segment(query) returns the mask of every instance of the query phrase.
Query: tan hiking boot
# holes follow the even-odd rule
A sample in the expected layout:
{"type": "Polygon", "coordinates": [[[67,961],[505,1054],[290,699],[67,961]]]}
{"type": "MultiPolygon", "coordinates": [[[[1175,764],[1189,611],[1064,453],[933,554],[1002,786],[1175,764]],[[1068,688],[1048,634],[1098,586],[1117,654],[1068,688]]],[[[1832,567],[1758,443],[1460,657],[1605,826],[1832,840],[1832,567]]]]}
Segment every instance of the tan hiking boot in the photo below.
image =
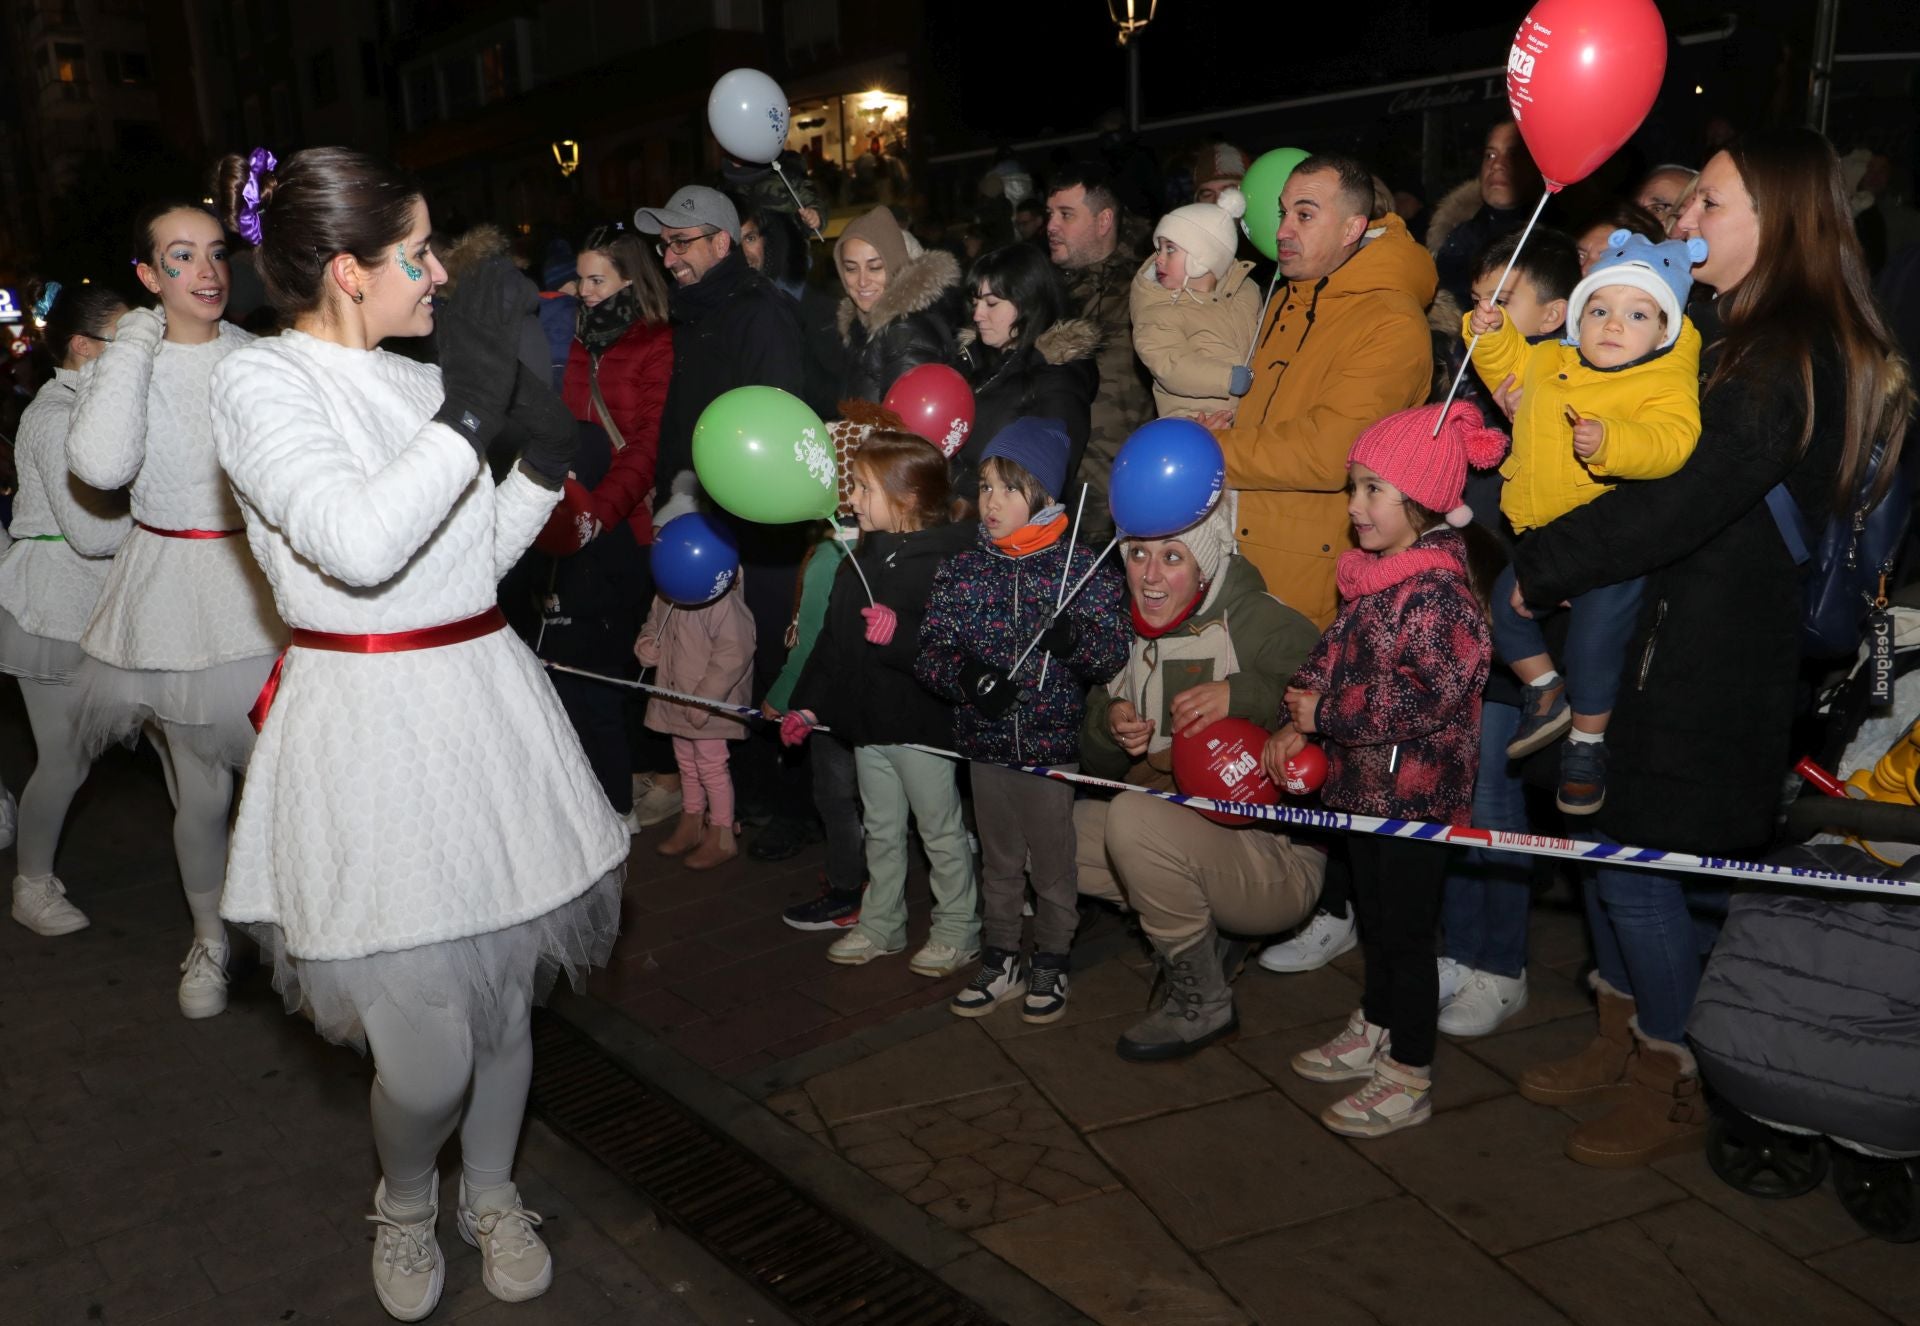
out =
{"type": "Polygon", "coordinates": [[[1615,1092],[1626,1086],[1628,1065],[1635,1046],[1630,1025],[1636,1009],[1635,1001],[1614,988],[1594,973],[1589,982],[1596,993],[1599,1023],[1598,1034],[1583,1050],[1569,1058],[1535,1066],[1524,1071],[1519,1083],[1519,1094],[1536,1103],[1556,1106],[1615,1092]]]}
{"type": "Polygon", "coordinates": [[[1682,1045],[1646,1038],[1634,1027],[1638,1043],[1629,1071],[1629,1086],[1619,1105],[1604,1116],[1578,1126],[1569,1137],[1565,1149],[1568,1158],[1591,1167],[1618,1169],[1643,1167],[1659,1159],[1699,1149],[1704,1143],[1709,1112],[1693,1054],[1682,1045]]]}

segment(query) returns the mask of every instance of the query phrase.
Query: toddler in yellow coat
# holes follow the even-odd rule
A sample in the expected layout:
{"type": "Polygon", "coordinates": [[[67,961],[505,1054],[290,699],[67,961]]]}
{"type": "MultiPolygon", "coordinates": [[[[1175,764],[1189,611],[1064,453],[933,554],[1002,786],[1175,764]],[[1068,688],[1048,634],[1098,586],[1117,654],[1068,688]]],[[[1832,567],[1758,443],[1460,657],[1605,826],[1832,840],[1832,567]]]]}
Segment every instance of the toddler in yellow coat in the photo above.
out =
{"type": "MultiPolygon", "coordinates": [[[[1698,441],[1701,336],[1683,312],[1691,284],[1691,266],[1706,257],[1704,240],[1656,242],[1623,229],[1612,232],[1606,253],[1590,268],[1569,299],[1566,339],[1530,345],[1492,304],[1477,305],[1465,318],[1467,330],[1480,338],[1471,355],[1475,370],[1491,388],[1513,373],[1521,390],[1511,455],[1503,467],[1502,509],[1521,537],[1624,481],[1662,478],[1682,468],[1698,441]]],[[[1525,685],[1521,726],[1507,750],[1518,759],[1569,735],[1561,754],[1558,805],[1568,814],[1593,814],[1605,799],[1605,729],[1618,689],[1626,646],[1639,612],[1641,581],[1637,578],[1591,591],[1573,600],[1561,675],[1548,651],[1534,610],[1518,600],[1511,569],[1495,586],[1492,624],[1496,651],[1525,685]]]]}

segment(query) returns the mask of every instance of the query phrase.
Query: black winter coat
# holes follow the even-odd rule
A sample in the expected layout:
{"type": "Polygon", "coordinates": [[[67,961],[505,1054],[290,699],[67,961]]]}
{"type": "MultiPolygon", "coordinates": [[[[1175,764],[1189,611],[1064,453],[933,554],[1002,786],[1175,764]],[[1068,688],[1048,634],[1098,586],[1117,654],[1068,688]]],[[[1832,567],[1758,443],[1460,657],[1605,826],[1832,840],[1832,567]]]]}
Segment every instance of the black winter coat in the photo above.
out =
{"type": "Polygon", "coordinates": [[[911,368],[930,363],[952,364],[957,354],[954,320],[961,275],[956,258],[936,249],[909,263],[897,277],[891,277],[883,294],[868,314],[860,316],[850,298],[841,299],[837,326],[845,348],[841,398],[880,403],[896,379],[911,368]]]}
{"type": "Polygon", "coordinates": [[[692,470],[692,434],[702,412],[718,396],[739,386],[758,385],[776,387],[801,397],[805,390],[802,341],[796,303],[748,265],[737,246],[696,285],[674,287],[670,295],[674,358],[672,376],[662,414],[655,488],[656,506],[668,498],[676,475],[692,470]]]}
{"type": "MultiPolygon", "coordinates": [[[[971,330],[960,336],[960,367],[975,392],[976,421],[967,441],[953,459],[954,495],[972,501],[976,491],[978,465],[987,445],[1000,430],[1019,417],[1055,418],[1065,425],[1071,444],[1066,475],[1077,476],[1091,430],[1091,409],[1100,384],[1097,356],[1101,333],[1093,322],[1076,318],[1061,321],[1040,334],[1028,347],[1004,355],[980,344],[971,330]]],[[[1071,510],[1074,494],[1055,494],[1071,510]]]]}
{"type": "Polygon", "coordinates": [[[1814,366],[1814,431],[1804,455],[1798,446],[1807,407],[1795,374],[1759,369],[1719,384],[1701,400],[1703,430],[1697,447],[1681,470],[1665,479],[1628,483],[1532,532],[1514,555],[1518,580],[1528,602],[1555,603],[1597,587],[1646,574],[1643,602],[1608,731],[1609,789],[1599,824],[1620,841],[1638,846],[1730,855],[1750,852],[1768,840],[1787,770],[1800,664],[1804,573],[1794,565],[1763,497],[1782,478],[1803,510],[1820,525],[1830,509],[1843,441],[1843,378],[1838,364],[1817,356],[1814,366]]]}
{"type": "Polygon", "coordinates": [[[924,688],[914,677],[922,622],[936,575],[948,557],[974,544],[975,523],[965,521],[902,534],[868,533],[855,553],[867,584],[852,566],[843,563],[836,574],[822,628],[792,696],[791,707],[810,710],[841,739],[856,745],[918,743],[951,748],[953,732],[953,707],[924,688]],[[892,608],[898,618],[890,644],[874,645],[866,640],[867,585],[871,586],[874,602],[892,608]]]}

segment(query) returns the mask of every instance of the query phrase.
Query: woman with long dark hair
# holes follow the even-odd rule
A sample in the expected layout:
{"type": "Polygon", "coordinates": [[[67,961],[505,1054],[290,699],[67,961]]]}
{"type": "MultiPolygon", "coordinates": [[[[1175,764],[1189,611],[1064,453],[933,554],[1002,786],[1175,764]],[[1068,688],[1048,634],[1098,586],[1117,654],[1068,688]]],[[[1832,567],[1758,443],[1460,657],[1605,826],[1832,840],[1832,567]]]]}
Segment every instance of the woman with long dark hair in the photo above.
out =
{"type": "MultiPolygon", "coordinates": [[[[1717,328],[1706,325],[1700,442],[1685,467],[1668,478],[1626,485],[1535,532],[1515,554],[1519,593],[1530,604],[1554,604],[1625,577],[1648,576],[1625,682],[1609,730],[1611,790],[1598,822],[1617,841],[1733,857],[1752,853],[1767,841],[1788,763],[1801,654],[1802,582],[1765,499],[1780,482],[1815,523],[1850,504],[1875,446],[1884,445],[1883,480],[1897,465],[1915,399],[1908,368],[1875,308],[1833,150],[1812,130],[1756,132],[1710,160],[1674,234],[1704,238],[1710,249],[1695,278],[1716,290],[1717,328]]],[[[1520,1090],[1531,1099],[1555,1105],[1623,1090],[1616,1110],[1575,1128],[1566,1149],[1577,1161],[1603,1167],[1633,1167],[1699,1144],[1707,1117],[1696,1068],[1683,1039],[1703,966],[1685,877],[1645,870],[1602,867],[1585,891],[1597,960],[1600,1033],[1580,1056],[1527,1071],[1520,1090]]]]}
{"type": "Polygon", "coordinates": [[[556,504],[573,455],[574,422],[537,373],[515,362],[516,328],[535,309],[536,291],[501,258],[469,268],[443,311],[432,304],[445,272],[429,246],[430,216],[417,187],[385,165],[349,150],[319,147],[276,166],[264,152],[222,163],[222,194],[238,227],[258,233],[261,274],[288,330],[224,364],[213,389],[214,434],[256,550],[294,639],[257,711],[261,733],[235,827],[223,914],[259,937],[290,1009],[304,1009],[327,1038],[370,1047],[376,1064],[371,1113],[382,1178],[374,1196],[373,1281],[382,1306],[401,1321],[428,1316],[441,1292],[436,1155],[457,1125],[461,1139],[458,1232],[481,1250],[483,1285],[503,1301],[534,1298],[551,1284],[552,1261],[510,1177],[532,1068],[529,1010],[561,968],[572,974],[605,956],[615,931],[627,834],[602,793],[545,675],[496,607],[496,582],[525,550],[556,504]],[[379,350],[382,339],[437,333],[438,368],[379,350]],[[508,421],[528,442],[497,485],[485,459],[508,421]]]}

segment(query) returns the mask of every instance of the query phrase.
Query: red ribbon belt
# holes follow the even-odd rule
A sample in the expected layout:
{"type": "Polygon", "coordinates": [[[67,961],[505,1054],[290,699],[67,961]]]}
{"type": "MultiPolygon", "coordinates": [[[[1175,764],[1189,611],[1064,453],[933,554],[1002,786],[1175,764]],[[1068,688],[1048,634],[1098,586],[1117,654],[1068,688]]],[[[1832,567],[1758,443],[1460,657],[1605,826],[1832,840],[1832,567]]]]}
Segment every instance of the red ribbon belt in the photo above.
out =
{"type": "MultiPolygon", "coordinates": [[[[340,634],[297,628],[292,629],[289,647],[361,654],[397,653],[451,646],[486,636],[504,628],[507,622],[499,606],[473,617],[433,627],[382,634],[340,634]]],[[[261,730],[276,696],[286,655],[284,651],[275,664],[248,716],[257,733],[261,730]]]]}
{"type": "Polygon", "coordinates": [[[245,529],[219,530],[185,529],[177,530],[159,528],[137,520],[133,523],[143,530],[167,538],[198,540],[221,539],[243,534],[245,529]]]}

